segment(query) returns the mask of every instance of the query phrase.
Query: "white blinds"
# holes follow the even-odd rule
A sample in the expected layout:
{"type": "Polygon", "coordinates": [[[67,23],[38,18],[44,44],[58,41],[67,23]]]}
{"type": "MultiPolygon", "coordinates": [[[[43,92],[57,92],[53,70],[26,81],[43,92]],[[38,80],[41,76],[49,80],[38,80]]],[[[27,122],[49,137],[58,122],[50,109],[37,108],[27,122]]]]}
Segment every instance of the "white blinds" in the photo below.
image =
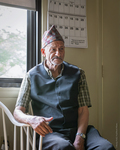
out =
{"type": "Polygon", "coordinates": [[[29,9],[34,10],[36,9],[36,5],[35,0],[0,0],[0,5],[4,5],[13,6],[21,8],[25,8],[29,9]]]}

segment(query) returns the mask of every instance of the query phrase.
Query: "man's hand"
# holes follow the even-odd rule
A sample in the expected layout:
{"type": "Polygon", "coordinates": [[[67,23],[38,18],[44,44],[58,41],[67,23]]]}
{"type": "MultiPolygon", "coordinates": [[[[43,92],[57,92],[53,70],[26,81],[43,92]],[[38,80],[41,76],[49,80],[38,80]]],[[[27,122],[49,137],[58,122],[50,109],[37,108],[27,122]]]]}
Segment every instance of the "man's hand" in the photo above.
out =
{"type": "Polygon", "coordinates": [[[76,138],[73,144],[76,150],[84,150],[84,139],[82,137],[76,136],[76,138]]]}
{"type": "Polygon", "coordinates": [[[28,122],[31,127],[40,135],[44,137],[46,134],[51,133],[53,132],[49,125],[47,124],[54,118],[52,117],[48,118],[35,116],[31,116],[33,117],[29,118],[28,122]]]}
{"type": "Polygon", "coordinates": [[[19,122],[23,123],[28,124],[39,134],[44,137],[46,134],[51,133],[52,133],[52,130],[48,124],[53,118],[53,117],[48,118],[37,116],[27,115],[25,114],[26,110],[27,109],[21,106],[17,106],[15,109],[13,114],[16,120],[19,122]]]}

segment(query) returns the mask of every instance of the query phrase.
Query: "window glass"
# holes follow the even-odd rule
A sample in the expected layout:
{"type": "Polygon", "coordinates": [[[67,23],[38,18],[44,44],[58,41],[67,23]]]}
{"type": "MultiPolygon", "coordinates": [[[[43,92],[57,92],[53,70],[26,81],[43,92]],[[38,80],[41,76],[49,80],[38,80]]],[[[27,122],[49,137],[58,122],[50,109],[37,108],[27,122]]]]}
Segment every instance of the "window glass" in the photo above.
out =
{"type": "Polygon", "coordinates": [[[16,8],[3,6],[0,5],[0,78],[21,78],[25,75],[26,69],[26,64],[27,46],[27,10],[23,9],[16,8]]]}

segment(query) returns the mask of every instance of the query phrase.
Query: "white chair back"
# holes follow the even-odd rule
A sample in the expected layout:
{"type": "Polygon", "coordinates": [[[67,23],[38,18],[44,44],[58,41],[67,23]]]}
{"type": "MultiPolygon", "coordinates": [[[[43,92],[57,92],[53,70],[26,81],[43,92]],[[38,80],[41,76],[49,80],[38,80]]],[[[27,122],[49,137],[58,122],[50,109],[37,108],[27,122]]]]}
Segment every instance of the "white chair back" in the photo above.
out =
{"type": "MultiPolygon", "coordinates": [[[[2,109],[2,113],[3,127],[4,136],[5,146],[5,150],[8,150],[7,139],[7,132],[5,119],[5,115],[9,118],[10,122],[14,125],[14,145],[13,143],[14,147],[13,150],[18,150],[16,149],[17,145],[16,138],[17,136],[16,127],[19,127],[20,129],[20,150],[24,150],[24,144],[26,144],[26,150],[30,150],[30,145],[32,150],[36,150],[36,133],[37,132],[33,131],[33,139],[30,134],[30,129],[31,127],[27,124],[20,123],[15,120],[12,114],[8,108],[0,101],[0,108],[2,109]],[[26,143],[24,143],[23,138],[24,140],[23,135],[23,131],[25,132],[26,138],[26,143]]],[[[39,150],[42,150],[42,136],[40,136],[39,146],[39,150]]]]}

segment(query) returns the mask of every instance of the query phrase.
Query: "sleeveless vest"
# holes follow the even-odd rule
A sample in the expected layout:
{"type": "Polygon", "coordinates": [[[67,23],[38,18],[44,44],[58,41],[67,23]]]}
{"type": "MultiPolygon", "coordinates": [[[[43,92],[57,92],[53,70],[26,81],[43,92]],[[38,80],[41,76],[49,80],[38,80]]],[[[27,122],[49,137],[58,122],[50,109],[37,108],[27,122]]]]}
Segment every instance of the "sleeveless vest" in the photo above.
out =
{"type": "Polygon", "coordinates": [[[66,62],[62,62],[64,63],[64,69],[61,77],[56,80],[52,79],[48,74],[45,69],[43,63],[40,64],[36,66],[32,69],[30,70],[31,90],[31,95],[33,111],[34,115],[48,117],[53,117],[53,120],[49,123],[50,127],[54,130],[58,130],[62,129],[71,128],[77,127],[78,111],[78,84],[80,77],[80,72],[79,68],[70,64],[66,62]]]}

